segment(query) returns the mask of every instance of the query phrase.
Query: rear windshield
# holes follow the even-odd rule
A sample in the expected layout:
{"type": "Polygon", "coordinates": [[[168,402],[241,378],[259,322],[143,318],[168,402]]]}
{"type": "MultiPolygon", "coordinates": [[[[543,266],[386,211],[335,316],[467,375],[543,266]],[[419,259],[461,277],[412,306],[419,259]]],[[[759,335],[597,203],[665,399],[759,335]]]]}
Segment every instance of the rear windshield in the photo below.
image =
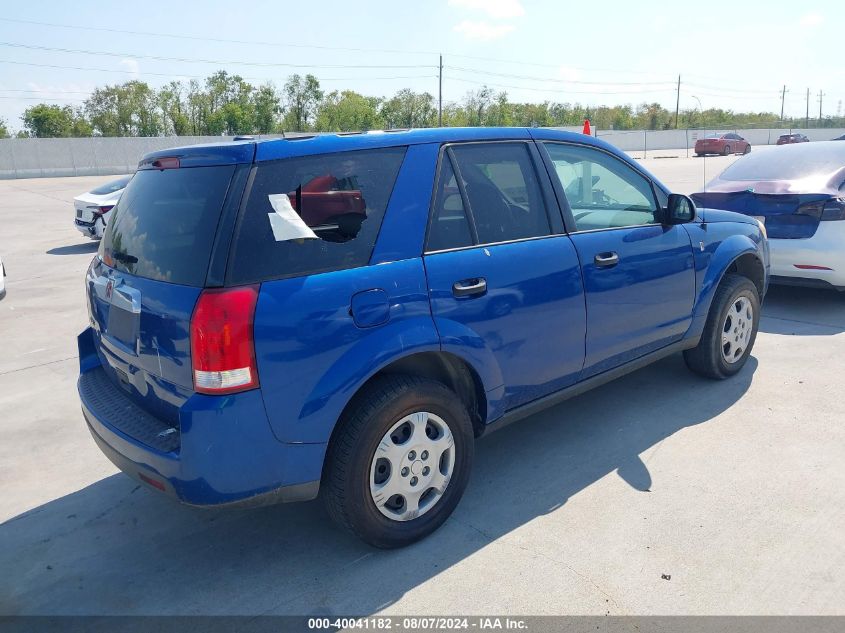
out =
{"type": "Polygon", "coordinates": [[[131,179],[131,176],[127,176],[111,181],[90,191],[91,194],[98,195],[106,195],[120,190],[125,188],[131,179]]]}
{"type": "Polygon", "coordinates": [[[212,246],[225,197],[235,166],[214,166],[160,170],[141,170],[134,177],[122,195],[105,233],[101,247],[101,256],[106,264],[122,271],[146,278],[199,287],[204,286],[212,246]]]}
{"type": "Polygon", "coordinates": [[[406,151],[404,146],[293,158],[259,164],[238,225],[229,264],[228,283],[239,284],[365,266],[369,261],[391,193],[406,151]]]}
{"type": "Polygon", "coordinates": [[[834,143],[810,143],[756,152],[745,156],[728,167],[719,177],[723,180],[735,181],[744,180],[764,181],[771,180],[792,180],[831,175],[845,166],[845,146],[839,146],[834,143]]]}

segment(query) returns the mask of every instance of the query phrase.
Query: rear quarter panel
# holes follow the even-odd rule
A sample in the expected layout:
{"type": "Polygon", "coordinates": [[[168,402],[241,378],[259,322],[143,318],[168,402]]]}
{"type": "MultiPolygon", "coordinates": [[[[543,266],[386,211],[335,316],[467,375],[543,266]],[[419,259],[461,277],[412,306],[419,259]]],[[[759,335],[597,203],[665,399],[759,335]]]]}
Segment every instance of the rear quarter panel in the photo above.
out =
{"type": "Polygon", "coordinates": [[[278,440],[295,443],[323,443],[328,441],[334,426],[347,403],[366,380],[384,366],[397,359],[417,352],[439,351],[440,345],[430,312],[425,274],[421,257],[374,266],[263,283],[257,305],[254,326],[258,369],[264,401],[271,426],[278,440]],[[353,294],[373,289],[383,290],[389,312],[387,322],[371,327],[358,327],[350,312],[353,294]]]}

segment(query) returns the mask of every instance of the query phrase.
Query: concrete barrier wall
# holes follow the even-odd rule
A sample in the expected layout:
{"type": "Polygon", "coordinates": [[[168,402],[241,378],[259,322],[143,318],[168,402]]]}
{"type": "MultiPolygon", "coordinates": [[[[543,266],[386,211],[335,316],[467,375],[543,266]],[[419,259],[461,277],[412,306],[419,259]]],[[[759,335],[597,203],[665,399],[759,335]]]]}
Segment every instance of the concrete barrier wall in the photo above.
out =
{"type": "Polygon", "coordinates": [[[829,140],[845,134],[845,128],[789,129],[750,129],[726,128],[725,129],[695,130],[626,131],[598,130],[596,136],[625,151],[680,150],[693,150],[696,140],[709,134],[731,132],[737,133],[753,145],[765,145],[774,144],[780,135],[795,132],[804,134],[812,141],[829,140]]]}
{"type": "Polygon", "coordinates": [[[134,172],[141,157],[149,152],[172,147],[225,140],[221,137],[155,137],[147,138],[107,137],[94,138],[48,138],[0,139],[0,179],[64,176],[103,175],[122,174],[134,172]]]}
{"type": "MultiPolygon", "coordinates": [[[[231,137],[186,136],[182,137],[104,137],[47,139],[26,138],[0,139],[0,179],[65,176],[106,175],[133,173],[141,157],[149,152],[173,147],[230,140],[231,137]]],[[[788,129],[725,129],[721,130],[687,130],[629,131],[597,130],[596,136],[626,151],[683,150],[692,149],[697,138],[713,132],[736,132],[755,145],[773,144],[778,136],[793,131],[788,129]]],[[[822,129],[794,130],[805,134],[812,140],[826,140],[845,134],[845,129],[820,128],[822,129]]],[[[568,127],[559,129],[578,131],[582,128],[568,127]]]]}

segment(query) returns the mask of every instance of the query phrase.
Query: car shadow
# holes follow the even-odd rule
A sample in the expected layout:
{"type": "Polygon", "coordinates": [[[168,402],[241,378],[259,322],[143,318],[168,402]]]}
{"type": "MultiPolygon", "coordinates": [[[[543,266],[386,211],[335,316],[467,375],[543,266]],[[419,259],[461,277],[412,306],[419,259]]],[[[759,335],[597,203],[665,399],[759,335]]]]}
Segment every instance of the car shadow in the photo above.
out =
{"type": "Polygon", "coordinates": [[[845,332],[845,294],[832,290],[785,286],[770,286],[764,301],[760,326],[760,332],[785,335],[824,336],[845,332]]]}
{"type": "MultiPolygon", "coordinates": [[[[655,483],[641,455],[680,430],[712,420],[740,399],[749,387],[758,364],[754,356],[737,376],[725,381],[709,381],[687,372],[679,354],[480,439],[470,486],[454,514],[439,531],[416,545],[393,551],[376,550],[331,525],[318,502],[235,511],[200,510],[177,505],[118,473],[0,524],[0,569],[0,614],[227,614],[366,615],[385,608],[408,592],[514,530],[550,512],[565,512],[568,499],[614,471],[632,489],[646,493],[655,483]]],[[[664,473],[658,482],[663,488],[680,485],[664,473]]]]}
{"type": "Polygon", "coordinates": [[[97,252],[99,245],[99,241],[93,241],[59,247],[56,247],[46,251],[46,254],[55,255],[67,255],[88,254],[92,254],[97,252]]]}

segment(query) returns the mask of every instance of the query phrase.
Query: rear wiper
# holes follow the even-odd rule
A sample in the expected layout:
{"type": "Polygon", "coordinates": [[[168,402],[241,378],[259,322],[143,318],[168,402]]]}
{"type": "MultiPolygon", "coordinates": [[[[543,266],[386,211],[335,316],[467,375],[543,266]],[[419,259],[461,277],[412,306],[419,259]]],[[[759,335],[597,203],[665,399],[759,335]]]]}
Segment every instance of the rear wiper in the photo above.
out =
{"type": "Polygon", "coordinates": [[[134,264],[138,262],[138,258],[123,252],[113,251],[112,256],[115,260],[123,262],[129,264],[134,264]]]}

